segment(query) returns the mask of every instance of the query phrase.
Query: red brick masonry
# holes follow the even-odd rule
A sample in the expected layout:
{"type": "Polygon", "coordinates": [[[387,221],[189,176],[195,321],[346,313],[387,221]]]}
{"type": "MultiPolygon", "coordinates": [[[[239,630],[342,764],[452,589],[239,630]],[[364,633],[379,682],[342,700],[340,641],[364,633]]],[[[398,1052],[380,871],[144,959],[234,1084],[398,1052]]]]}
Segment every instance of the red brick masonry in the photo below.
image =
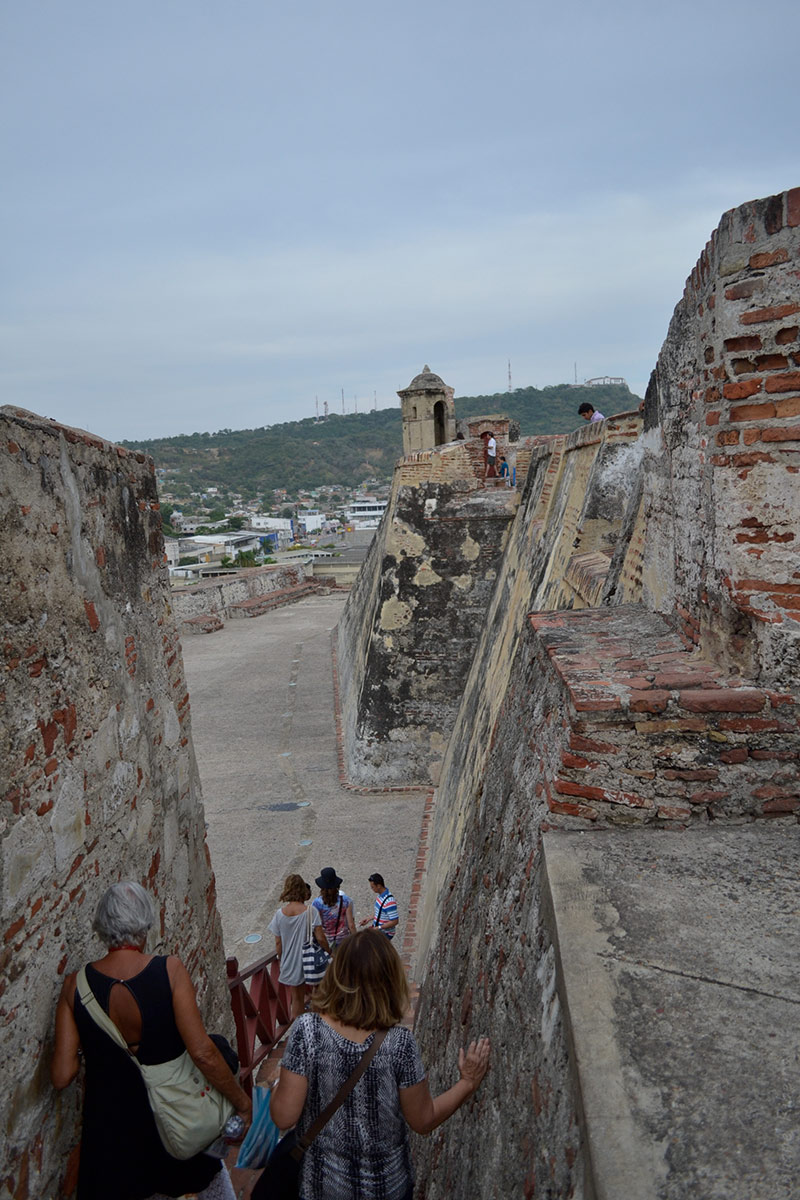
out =
{"type": "Polygon", "coordinates": [[[800,808],[800,735],[795,697],[756,687],[741,678],[723,678],[660,616],[633,605],[605,609],[533,614],[529,617],[542,670],[554,672],[565,697],[559,767],[544,784],[549,812],[593,823],[603,818],[616,822],[625,814],[633,821],[688,822],[719,816],[753,818],[795,814],[800,808]]]}

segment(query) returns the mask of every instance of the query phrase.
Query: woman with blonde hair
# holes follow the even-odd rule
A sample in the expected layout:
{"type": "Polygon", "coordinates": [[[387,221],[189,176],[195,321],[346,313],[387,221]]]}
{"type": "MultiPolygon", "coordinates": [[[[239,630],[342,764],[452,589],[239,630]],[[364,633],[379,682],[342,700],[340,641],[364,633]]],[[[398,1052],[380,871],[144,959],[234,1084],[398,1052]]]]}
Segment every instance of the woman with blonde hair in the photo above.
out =
{"type": "MultiPolygon", "coordinates": [[[[303,1155],[299,1192],[303,1200],[410,1200],[414,1190],[407,1127],[425,1135],[444,1122],[476,1091],[488,1069],[489,1041],[483,1037],[458,1053],[459,1081],[438,1097],[432,1097],[413,1033],[399,1024],[409,1009],[409,991],[401,961],[391,942],[376,930],[363,930],[343,940],[313,998],[311,1012],[300,1017],[290,1034],[271,1102],[272,1119],[283,1130],[295,1125],[301,1137],[330,1103],[366,1053],[379,1030],[386,1032],[364,1075],[319,1132],[303,1155]]],[[[265,1189],[254,1191],[254,1196],[269,1196],[269,1167],[264,1176],[265,1189]]]]}
{"type": "Polygon", "coordinates": [[[268,928],[275,935],[276,953],[280,961],[279,982],[292,988],[292,1020],[303,1013],[305,1005],[305,983],[302,959],[303,944],[312,936],[326,951],[330,948],[323,929],[319,911],[307,908],[308,886],[300,875],[294,873],[286,878],[280,898],[282,906],[278,909],[268,928]]]}

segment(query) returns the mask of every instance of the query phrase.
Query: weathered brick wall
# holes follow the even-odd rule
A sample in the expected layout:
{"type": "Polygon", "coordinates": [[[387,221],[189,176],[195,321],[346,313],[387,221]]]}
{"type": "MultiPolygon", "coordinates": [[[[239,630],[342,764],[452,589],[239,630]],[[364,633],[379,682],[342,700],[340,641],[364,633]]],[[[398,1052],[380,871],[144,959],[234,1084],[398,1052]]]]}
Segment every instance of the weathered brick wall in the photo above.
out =
{"type": "MultiPolygon", "coordinates": [[[[440,923],[430,955],[422,947],[417,961],[426,965],[415,1031],[435,1090],[451,1083],[459,1045],[487,1033],[492,1039],[492,1069],[473,1103],[431,1139],[414,1139],[419,1195],[424,1200],[470,1195],[496,1200],[512,1196],[561,1198],[583,1196],[584,1156],[567,1050],[568,1037],[558,993],[550,923],[544,900],[540,830],[551,821],[542,782],[559,761],[562,698],[554,675],[542,674],[542,662],[532,651],[532,632],[525,624],[491,736],[481,743],[479,773],[471,761],[464,765],[459,834],[450,855],[443,857],[439,818],[449,825],[451,796],[441,787],[437,790],[435,825],[439,844],[429,865],[425,890],[438,906],[440,923]]],[[[483,696],[472,688],[459,715],[459,731],[472,719],[483,730],[483,696]]]]}
{"type": "Polygon", "coordinates": [[[555,989],[541,870],[541,830],[656,825],[676,829],[708,822],[796,821],[800,806],[797,664],[797,495],[800,374],[797,370],[800,191],[728,213],[686,286],[645,401],[644,434],[627,446],[621,419],[616,431],[585,429],[533,449],[524,495],[507,547],[436,790],[417,959],[422,982],[418,1031],[426,1061],[451,1063],[461,1042],[486,1030],[494,1037],[494,1071],[455,1138],[443,1135],[417,1145],[421,1195],[431,1200],[447,1195],[582,1196],[584,1173],[579,1116],[555,989]]]}
{"type": "Polygon", "coordinates": [[[483,477],[483,443],[479,441],[451,443],[441,447],[417,452],[397,461],[395,469],[395,481],[398,486],[414,487],[429,483],[458,483],[463,487],[468,483],[474,489],[478,488],[483,477]]]}
{"type": "Polygon", "coordinates": [[[531,608],[587,605],[602,589],[642,455],[636,448],[642,419],[634,413],[526,447],[530,464],[527,482],[518,474],[519,491],[482,489],[483,446],[474,440],[415,455],[398,462],[386,515],[341,619],[337,638],[346,772],[353,782],[366,786],[404,786],[435,782],[471,665],[479,660],[491,683],[485,690],[488,707],[503,694],[503,672],[509,669],[524,612],[531,608]],[[479,638],[488,650],[475,654],[479,638]],[[513,520],[510,542],[504,539],[513,520]]]}
{"type": "Polygon", "coordinates": [[[644,493],[646,536],[644,547],[631,547],[631,556],[638,559],[646,604],[660,611],[678,613],[688,642],[703,645],[720,665],[753,679],[791,687],[800,667],[800,544],[796,535],[800,491],[800,188],[726,212],[693,271],[674,315],[648,391],[646,424],[654,433],[645,460],[644,493]]]}
{"type": "Polygon", "coordinates": [[[12,408],[0,409],[0,503],[3,534],[2,599],[5,676],[2,694],[2,787],[0,791],[2,946],[0,953],[0,1103],[5,1141],[0,1183],[15,1200],[68,1196],[74,1187],[80,1106],[80,1084],[56,1095],[48,1079],[54,1007],[64,973],[103,953],[89,927],[97,901],[110,882],[135,877],[153,892],[159,918],[152,948],[180,954],[198,985],[205,1016],[217,1028],[228,1029],[230,1016],[213,877],[205,841],[202,801],[190,734],[189,701],[178,638],[172,618],[152,461],[92,436],[12,408]]]}
{"type": "Polygon", "coordinates": [[[233,575],[204,580],[192,586],[176,588],[172,593],[172,607],[177,620],[208,613],[217,613],[223,616],[230,615],[231,606],[245,600],[268,594],[273,591],[295,586],[314,573],[311,564],[298,563],[261,567],[242,570],[233,575]]]}
{"type": "MultiPolygon", "coordinates": [[[[582,549],[587,527],[596,535],[602,518],[604,545],[608,551],[613,543],[614,513],[618,514],[618,525],[636,486],[636,464],[641,460],[631,447],[641,423],[638,415],[624,414],[597,427],[583,427],[566,437],[549,438],[534,448],[517,515],[509,536],[443,765],[438,794],[448,799],[438,807],[433,837],[433,855],[440,864],[435,879],[446,879],[461,852],[466,814],[485,774],[485,763],[529,612],[562,604],[581,609],[587,602],[564,576],[573,557],[582,549]]],[[[439,887],[427,887],[422,919],[422,954],[435,927],[439,905],[439,887]]],[[[602,554],[601,584],[610,559],[602,554]]]]}

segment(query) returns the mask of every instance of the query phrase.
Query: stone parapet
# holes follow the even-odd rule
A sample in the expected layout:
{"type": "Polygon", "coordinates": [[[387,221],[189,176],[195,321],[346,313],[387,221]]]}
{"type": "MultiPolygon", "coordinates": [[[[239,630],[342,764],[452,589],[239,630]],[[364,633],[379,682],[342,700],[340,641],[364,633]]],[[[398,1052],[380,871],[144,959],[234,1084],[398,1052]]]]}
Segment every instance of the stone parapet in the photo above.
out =
{"type": "MultiPolygon", "coordinates": [[[[686,1195],[697,1175],[681,1174],[685,1136],[699,1118],[724,1126],[729,1106],[704,1092],[711,1116],[689,1098],[682,1112],[662,1114],[658,1097],[676,1094],[669,1047],[684,1038],[684,1011],[677,1002],[664,1014],[630,1004],[627,1019],[662,1048],[643,1067],[653,1094],[642,1093],[641,1172],[617,1186],[597,1174],[588,1123],[583,1119],[577,1057],[564,1007],[563,954],[550,914],[542,836],[629,838],[645,858],[668,829],[674,858],[707,837],[704,871],[712,878],[723,828],[726,860],[747,867],[756,836],[796,841],[800,804],[798,562],[800,370],[800,189],[727,213],[688,281],[648,388],[643,414],[624,414],[524,448],[531,461],[437,784],[418,928],[417,967],[422,980],[417,1030],[425,1056],[452,1061],[460,1044],[485,1031],[494,1039],[494,1066],[456,1141],[480,1147],[467,1157],[444,1135],[417,1148],[418,1186],[429,1200],[455,1195],[651,1195],[636,1179],[668,1180],[659,1195],[686,1195]]],[[[761,1178],[777,1181],[768,1194],[786,1191],[786,1138],[777,1175],[772,1174],[770,1095],[781,1093],[783,1067],[771,1056],[772,1084],[748,1113],[765,1136],[749,1138],[742,1196],[757,1197],[761,1178]]],[[[630,1061],[618,1055],[601,1061],[593,1086],[610,1111],[633,1076],[630,1061]]],[[[724,1078],[757,1069],[747,1050],[732,1046],[724,1078]]],[[[723,1157],[715,1159],[708,1191],[726,1195],[732,1186],[723,1157]]],[[[607,867],[598,851],[588,880],[574,878],[575,889],[588,888],[607,867]]],[[[688,952],[671,963],[677,976],[692,971],[688,952]]],[[[632,888],[646,889],[649,870],[642,869],[632,888]]],[[[616,1130],[599,1120],[600,1141],[616,1130]]],[[[585,892],[561,897],[580,906],[585,892]]],[[[738,892],[744,917],[748,892],[738,892]]],[[[788,1131],[785,1103],[778,1121],[788,1131]]]]}
{"type": "Polygon", "coordinates": [[[800,810],[800,733],[796,698],[726,677],[684,645],[682,638],[659,616],[637,605],[530,616],[540,671],[554,671],[563,690],[559,764],[551,777],[543,776],[541,783],[551,814],[578,818],[581,822],[702,823],[711,820],[788,816],[800,810]]]}
{"type": "Polygon", "coordinates": [[[3,749],[0,794],[2,949],[0,956],[0,1101],[6,1134],[0,1190],[17,1198],[67,1196],[74,1190],[80,1115],[80,1083],[56,1095],[47,1079],[55,1005],[64,975],[103,953],[90,927],[97,901],[111,882],[130,877],[143,883],[152,894],[158,916],[150,948],[181,955],[198,987],[202,1010],[215,1029],[231,1030],[220,923],[215,905],[215,885],[205,840],[203,804],[191,739],[190,707],[179,638],[172,615],[153,462],[94,436],[13,408],[0,409],[0,499],[5,571],[0,585],[5,673],[0,710],[3,749]]]}
{"type": "Polygon", "coordinates": [[[280,590],[286,590],[303,584],[313,574],[310,564],[300,562],[289,565],[277,565],[245,569],[226,575],[204,580],[189,587],[173,588],[171,595],[173,610],[178,621],[182,622],[189,618],[202,614],[216,613],[222,618],[231,616],[235,606],[280,590]]]}

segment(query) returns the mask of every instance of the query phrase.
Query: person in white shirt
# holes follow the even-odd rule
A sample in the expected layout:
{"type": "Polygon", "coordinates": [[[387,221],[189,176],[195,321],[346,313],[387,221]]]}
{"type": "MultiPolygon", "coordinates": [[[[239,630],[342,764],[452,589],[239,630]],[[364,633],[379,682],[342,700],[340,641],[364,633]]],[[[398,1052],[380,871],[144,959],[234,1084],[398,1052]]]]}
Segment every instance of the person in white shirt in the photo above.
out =
{"type": "Polygon", "coordinates": [[[496,465],[497,443],[493,433],[489,430],[486,442],[486,466],[485,479],[496,477],[496,465]]]}
{"type": "Polygon", "coordinates": [[[593,407],[590,403],[584,402],[579,406],[578,413],[588,422],[597,422],[605,419],[604,415],[593,407]]]}

